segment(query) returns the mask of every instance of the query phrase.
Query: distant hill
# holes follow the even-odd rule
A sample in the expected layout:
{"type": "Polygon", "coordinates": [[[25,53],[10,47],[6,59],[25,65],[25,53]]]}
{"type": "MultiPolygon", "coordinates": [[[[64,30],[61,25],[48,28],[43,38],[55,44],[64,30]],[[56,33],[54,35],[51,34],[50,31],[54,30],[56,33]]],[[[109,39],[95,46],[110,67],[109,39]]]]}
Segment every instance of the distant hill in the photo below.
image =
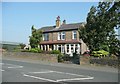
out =
{"type": "Polygon", "coordinates": [[[18,48],[20,43],[16,42],[12,42],[4,41],[0,41],[0,48],[4,49],[8,51],[13,51],[18,48]]]}
{"type": "Polygon", "coordinates": [[[13,45],[17,45],[22,44],[18,42],[14,42],[4,41],[0,41],[0,44],[8,44],[13,45]]]}

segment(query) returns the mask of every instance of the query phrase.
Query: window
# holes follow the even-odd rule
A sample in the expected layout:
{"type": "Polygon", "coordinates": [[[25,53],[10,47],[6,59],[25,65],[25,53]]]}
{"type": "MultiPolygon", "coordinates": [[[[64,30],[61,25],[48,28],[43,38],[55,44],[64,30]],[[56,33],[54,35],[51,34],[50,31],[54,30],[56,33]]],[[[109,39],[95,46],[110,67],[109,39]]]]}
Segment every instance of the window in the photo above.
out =
{"type": "Polygon", "coordinates": [[[65,32],[59,32],[58,35],[58,40],[65,40],[65,32]]]}
{"type": "Polygon", "coordinates": [[[62,45],[62,49],[61,52],[64,53],[64,45],[62,45]]]}
{"type": "Polygon", "coordinates": [[[75,44],[75,53],[77,53],[78,48],[78,44],[75,44]]]}
{"type": "Polygon", "coordinates": [[[61,40],[61,32],[58,32],[58,40],[61,40]]]}
{"type": "Polygon", "coordinates": [[[71,52],[75,51],[74,50],[74,46],[75,45],[71,44],[71,52]]]}
{"type": "Polygon", "coordinates": [[[58,49],[61,53],[61,45],[58,45],[58,49]]]}
{"type": "Polygon", "coordinates": [[[77,31],[73,31],[73,37],[71,38],[76,39],[77,39],[77,31]]]}
{"type": "Polygon", "coordinates": [[[64,40],[65,40],[65,32],[61,32],[62,36],[61,34],[61,39],[64,40]]]}
{"type": "Polygon", "coordinates": [[[43,35],[43,39],[44,41],[48,41],[49,39],[49,34],[47,33],[43,35]]]}
{"type": "Polygon", "coordinates": [[[69,51],[69,44],[67,44],[67,54],[69,51]]]}

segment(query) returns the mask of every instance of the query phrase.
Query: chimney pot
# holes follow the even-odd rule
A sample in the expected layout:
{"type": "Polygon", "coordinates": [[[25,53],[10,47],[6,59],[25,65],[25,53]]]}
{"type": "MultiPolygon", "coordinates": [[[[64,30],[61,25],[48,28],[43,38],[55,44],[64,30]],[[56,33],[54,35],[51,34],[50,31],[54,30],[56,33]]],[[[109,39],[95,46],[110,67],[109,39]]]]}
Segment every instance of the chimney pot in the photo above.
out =
{"type": "Polygon", "coordinates": [[[63,20],[63,24],[66,24],[66,20],[63,20]]]}
{"type": "Polygon", "coordinates": [[[59,16],[55,19],[57,19],[56,22],[56,28],[59,28],[61,24],[60,23],[60,16],[59,16]]]}

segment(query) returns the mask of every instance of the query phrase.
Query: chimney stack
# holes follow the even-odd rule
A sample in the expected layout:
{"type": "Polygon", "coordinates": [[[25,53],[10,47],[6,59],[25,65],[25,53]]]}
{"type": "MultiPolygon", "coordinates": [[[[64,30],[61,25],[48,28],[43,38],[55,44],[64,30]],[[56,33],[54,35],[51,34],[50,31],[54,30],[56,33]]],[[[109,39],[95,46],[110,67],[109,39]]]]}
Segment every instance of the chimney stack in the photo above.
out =
{"type": "Polygon", "coordinates": [[[61,24],[60,23],[60,16],[58,16],[56,22],[56,28],[59,28],[61,24]]]}
{"type": "Polygon", "coordinates": [[[63,20],[63,24],[62,22],[63,25],[66,24],[66,20],[63,20]]]}

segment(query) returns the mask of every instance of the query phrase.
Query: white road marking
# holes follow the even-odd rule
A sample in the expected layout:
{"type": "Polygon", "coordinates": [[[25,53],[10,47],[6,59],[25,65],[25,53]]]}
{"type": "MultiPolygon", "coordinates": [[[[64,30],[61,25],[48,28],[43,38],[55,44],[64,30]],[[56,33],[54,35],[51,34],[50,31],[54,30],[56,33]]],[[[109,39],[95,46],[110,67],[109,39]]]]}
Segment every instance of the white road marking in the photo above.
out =
{"type": "Polygon", "coordinates": [[[4,65],[4,63],[0,63],[0,65],[4,65]]]}
{"type": "Polygon", "coordinates": [[[31,73],[35,74],[44,73],[53,73],[55,71],[44,71],[42,72],[28,72],[31,73]]]}
{"type": "Polygon", "coordinates": [[[64,81],[77,80],[83,80],[90,79],[94,79],[94,77],[90,77],[86,78],[78,78],[66,79],[62,79],[56,80],[57,82],[64,81]]]}
{"type": "Polygon", "coordinates": [[[0,69],[0,71],[6,71],[1,69],[0,69]]]}
{"type": "Polygon", "coordinates": [[[32,75],[24,74],[23,72],[23,76],[25,76],[29,77],[43,80],[53,82],[57,82],[64,81],[77,80],[83,80],[90,79],[94,79],[94,77],[89,76],[85,75],[81,75],[70,73],[61,72],[57,71],[52,71],[51,70],[49,71],[36,72],[29,72],[27,73],[34,74],[46,73],[50,74],[48,73],[54,73],[55,72],[56,73],[63,74],[64,77],[64,74],[78,76],[82,78],[74,78],[68,79],[70,78],[66,79],[68,78],[64,79],[52,80],[50,79],[38,77],[32,75]]]}
{"type": "Polygon", "coordinates": [[[21,65],[9,64],[5,63],[5,65],[15,66],[19,66],[21,65]]]}
{"type": "Polygon", "coordinates": [[[11,64],[4,63],[0,63],[8,66],[10,66],[6,68],[23,68],[23,66],[11,64]]]}
{"type": "Polygon", "coordinates": [[[70,73],[63,72],[55,71],[54,72],[58,73],[71,75],[78,76],[84,76],[91,77],[86,75],[81,75],[70,73]]]}
{"type": "Polygon", "coordinates": [[[25,74],[22,75],[24,76],[34,78],[43,80],[53,82],[58,82],[50,79],[49,79],[38,77],[25,74]]]}
{"type": "Polygon", "coordinates": [[[10,68],[23,68],[23,66],[16,66],[14,67],[7,67],[10,68]]]}

